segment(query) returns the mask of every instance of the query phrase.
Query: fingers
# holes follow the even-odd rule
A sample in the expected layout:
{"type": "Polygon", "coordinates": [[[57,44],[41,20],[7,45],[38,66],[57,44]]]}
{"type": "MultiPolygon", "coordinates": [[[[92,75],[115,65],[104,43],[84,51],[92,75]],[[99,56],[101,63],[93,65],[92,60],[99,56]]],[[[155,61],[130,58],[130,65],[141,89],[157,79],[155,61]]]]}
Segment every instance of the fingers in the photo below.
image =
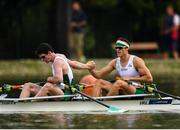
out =
{"type": "Polygon", "coordinates": [[[86,63],[89,68],[89,70],[95,69],[96,67],[96,65],[94,61],[89,61],[86,63]]]}
{"type": "Polygon", "coordinates": [[[138,87],[139,88],[144,88],[143,85],[139,84],[138,87]]]}

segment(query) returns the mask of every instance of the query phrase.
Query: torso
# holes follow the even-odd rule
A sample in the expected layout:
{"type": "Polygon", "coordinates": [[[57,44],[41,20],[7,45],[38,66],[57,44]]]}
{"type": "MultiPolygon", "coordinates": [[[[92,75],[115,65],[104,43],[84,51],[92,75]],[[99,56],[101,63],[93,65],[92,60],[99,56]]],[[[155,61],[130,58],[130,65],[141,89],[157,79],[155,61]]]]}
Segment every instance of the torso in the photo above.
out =
{"type": "MultiPolygon", "coordinates": [[[[86,19],[86,15],[82,10],[80,11],[76,11],[78,12],[74,11],[72,12],[72,16],[71,21],[77,23],[79,23],[83,21],[86,21],[87,17],[86,19]]],[[[76,27],[78,26],[72,28],[74,29],[71,31],[75,32],[79,32],[77,33],[84,32],[84,27],[76,27]]]]}
{"type": "Polygon", "coordinates": [[[71,84],[73,79],[73,74],[71,69],[67,61],[68,59],[64,56],[66,55],[60,54],[56,54],[56,56],[53,63],[52,64],[52,69],[53,77],[55,75],[54,62],[57,60],[63,60],[67,67],[67,70],[63,70],[63,82],[66,83],[71,84]]]}
{"type": "Polygon", "coordinates": [[[164,28],[167,29],[171,28],[173,25],[173,16],[166,16],[165,19],[164,28]]]}
{"type": "Polygon", "coordinates": [[[138,77],[141,75],[139,73],[134,66],[133,61],[135,56],[134,55],[130,55],[128,62],[125,64],[123,62],[122,64],[119,56],[116,60],[115,69],[117,70],[118,74],[118,76],[123,77],[138,77]]]}

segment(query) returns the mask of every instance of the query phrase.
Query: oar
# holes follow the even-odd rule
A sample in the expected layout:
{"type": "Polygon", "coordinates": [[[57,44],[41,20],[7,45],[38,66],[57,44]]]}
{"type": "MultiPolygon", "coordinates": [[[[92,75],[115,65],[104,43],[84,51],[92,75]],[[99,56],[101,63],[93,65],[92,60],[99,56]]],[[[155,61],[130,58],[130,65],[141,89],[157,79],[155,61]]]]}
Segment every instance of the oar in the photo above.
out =
{"type": "Polygon", "coordinates": [[[160,94],[171,97],[175,99],[180,100],[180,97],[178,96],[173,95],[162,91],[156,89],[147,85],[148,86],[145,86],[147,91],[153,93],[153,92],[156,93],[160,94]]]}
{"type": "Polygon", "coordinates": [[[75,88],[73,87],[71,87],[63,83],[60,84],[66,88],[70,88],[73,93],[77,93],[95,102],[109,109],[107,110],[110,112],[118,112],[123,113],[129,111],[121,108],[119,108],[112,106],[110,106],[102,102],[100,102],[100,101],[93,98],[81,92],[75,88]]]}
{"type": "Polygon", "coordinates": [[[22,88],[22,86],[20,85],[14,85],[4,84],[4,85],[0,87],[0,92],[7,92],[13,90],[22,88]]]}
{"type": "MultiPolygon", "coordinates": [[[[23,85],[15,85],[5,84],[2,86],[0,86],[0,93],[4,92],[2,93],[7,92],[8,92],[12,90],[21,89],[23,88],[23,85]]],[[[46,82],[37,82],[34,84],[41,85],[42,85],[46,82]]]]}
{"type": "MultiPolygon", "coordinates": [[[[156,89],[158,88],[154,88],[150,86],[153,85],[157,86],[154,84],[149,84],[151,85],[147,85],[143,86],[146,88],[144,89],[148,91],[148,92],[160,94],[171,97],[175,99],[180,100],[180,97],[178,96],[173,95],[159,90],[156,89]]],[[[138,84],[129,80],[123,80],[122,78],[118,78],[117,80],[121,80],[125,81],[129,84],[134,85],[136,88],[137,85],[138,84]]]]}

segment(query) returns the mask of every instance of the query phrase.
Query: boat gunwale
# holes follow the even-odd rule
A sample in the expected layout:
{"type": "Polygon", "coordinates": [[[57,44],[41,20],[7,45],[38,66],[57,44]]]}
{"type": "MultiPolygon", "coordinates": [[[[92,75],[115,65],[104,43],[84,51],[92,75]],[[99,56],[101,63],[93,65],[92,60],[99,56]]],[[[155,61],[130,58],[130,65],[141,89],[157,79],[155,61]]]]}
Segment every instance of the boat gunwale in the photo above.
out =
{"type": "MultiPolygon", "coordinates": [[[[31,101],[38,100],[53,99],[61,99],[68,98],[72,98],[72,100],[90,100],[85,97],[80,96],[82,95],[75,94],[73,95],[65,95],[49,96],[36,97],[20,98],[0,98],[0,102],[5,101],[12,101],[16,102],[23,101],[31,101]]],[[[123,95],[111,96],[95,97],[91,97],[97,100],[101,100],[112,99],[116,99],[131,98],[150,97],[154,96],[154,94],[134,94],[130,95],[123,95]]]]}

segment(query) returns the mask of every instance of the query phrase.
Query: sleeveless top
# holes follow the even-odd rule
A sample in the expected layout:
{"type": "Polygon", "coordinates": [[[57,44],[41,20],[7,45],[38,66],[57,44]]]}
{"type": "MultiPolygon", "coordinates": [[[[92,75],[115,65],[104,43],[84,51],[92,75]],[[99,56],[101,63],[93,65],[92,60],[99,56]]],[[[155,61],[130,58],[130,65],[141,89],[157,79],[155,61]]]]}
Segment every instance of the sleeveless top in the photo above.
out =
{"type": "Polygon", "coordinates": [[[67,74],[63,74],[63,83],[70,85],[72,84],[73,77],[72,68],[71,70],[70,66],[67,61],[68,59],[62,54],[56,54],[56,56],[53,63],[52,64],[52,72],[54,77],[55,73],[54,65],[53,65],[56,60],[60,59],[64,61],[68,68],[68,73],[67,74]]]}
{"type": "Polygon", "coordinates": [[[116,60],[115,70],[116,69],[118,73],[118,76],[123,77],[139,77],[140,76],[139,71],[138,73],[134,66],[133,61],[133,60],[135,56],[134,55],[130,55],[130,57],[126,66],[124,67],[123,67],[120,62],[120,58],[119,56],[116,60]]]}

